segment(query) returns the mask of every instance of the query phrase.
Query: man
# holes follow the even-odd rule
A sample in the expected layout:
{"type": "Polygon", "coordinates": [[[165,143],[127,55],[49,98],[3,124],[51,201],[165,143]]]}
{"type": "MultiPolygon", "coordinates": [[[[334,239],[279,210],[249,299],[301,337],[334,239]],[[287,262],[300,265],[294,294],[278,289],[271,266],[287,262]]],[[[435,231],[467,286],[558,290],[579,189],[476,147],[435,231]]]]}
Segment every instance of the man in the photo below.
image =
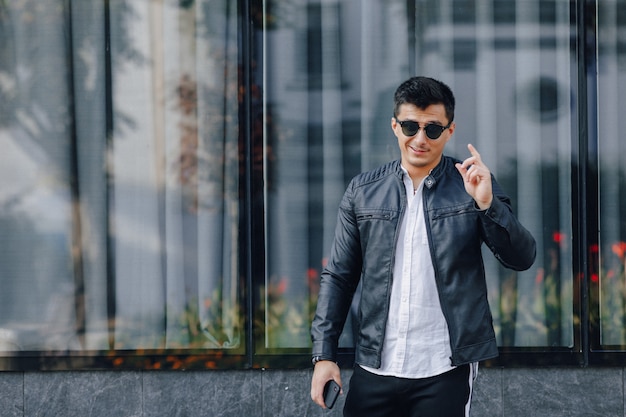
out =
{"type": "Polygon", "coordinates": [[[331,379],[342,385],[336,362],[338,341],[358,282],[362,285],[358,311],[354,370],[344,408],[344,416],[423,416],[467,417],[478,362],[498,355],[488,302],[481,247],[484,242],[503,265],[514,270],[527,270],[535,260],[535,240],[513,215],[509,199],[500,188],[476,149],[468,144],[470,156],[462,162],[443,155],[444,147],[454,133],[454,95],[447,85],[431,78],[413,77],[400,85],[394,94],[395,107],[390,126],[398,140],[401,159],[359,175],[351,181],[340,203],[337,228],[327,265],[321,275],[321,286],[312,331],[314,370],[311,389],[312,400],[324,408],[323,387],[331,379]]]}

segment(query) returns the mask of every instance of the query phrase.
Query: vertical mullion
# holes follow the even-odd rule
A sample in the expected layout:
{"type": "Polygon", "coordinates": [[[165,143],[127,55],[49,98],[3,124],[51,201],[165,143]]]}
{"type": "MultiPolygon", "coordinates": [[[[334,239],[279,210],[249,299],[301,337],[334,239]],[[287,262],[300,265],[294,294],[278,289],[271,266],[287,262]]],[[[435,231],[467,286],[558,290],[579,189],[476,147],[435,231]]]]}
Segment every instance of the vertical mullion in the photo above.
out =
{"type": "Polygon", "coordinates": [[[107,283],[106,286],[107,293],[106,298],[108,339],[109,349],[113,350],[115,343],[116,292],[115,259],[115,220],[112,212],[114,205],[114,189],[113,152],[114,148],[113,137],[114,124],[113,119],[113,88],[112,65],[110,0],[105,0],[104,5],[104,16],[105,20],[104,24],[105,44],[105,108],[106,150],[107,154],[105,157],[106,162],[105,171],[106,178],[105,211],[107,222],[106,268],[107,283]]]}
{"type": "Polygon", "coordinates": [[[238,0],[237,5],[240,17],[238,33],[240,37],[238,44],[240,49],[239,64],[242,69],[238,82],[244,93],[239,104],[239,131],[240,163],[243,167],[243,175],[239,184],[241,198],[239,200],[243,205],[243,217],[240,235],[243,235],[242,243],[238,246],[245,249],[245,256],[240,256],[240,265],[245,274],[245,318],[246,344],[245,349],[246,361],[245,368],[254,366],[254,312],[253,295],[256,291],[253,286],[254,267],[253,263],[255,246],[253,229],[254,219],[253,193],[258,190],[253,189],[254,162],[256,155],[252,155],[254,148],[252,141],[252,127],[253,123],[251,106],[253,57],[252,38],[254,34],[250,1],[238,0]]]}
{"type": "Polygon", "coordinates": [[[597,133],[596,99],[597,95],[596,18],[597,11],[595,0],[578,0],[577,5],[577,52],[578,74],[578,104],[577,108],[578,118],[578,143],[579,155],[575,162],[578,167],[578,175],[575,179],[577,184],[579,195],[577,200],[579,231],[579,243],[578,247],[579,259],[580,297],[582,365],[589,366],[589,355],[596,340],[591,340],[592,334],[595,338],[599,334],[593,327],[591,315],[599,316],[589,309],[598,307],[590,305],[590,291],[594,290],[590,284],[592,275],[597,273],[597,264],[591,258],[591,247],[598,247],[598,233],[599,227],[597,206],[598,196],[597,133]]]}
{"type": "Polygon", "coordinates": [[[68,32],[67,40],[68,44],[68,61],[67,65],[68,71],[68,81],[70,100],[71,127],[70,146],[70,176],[72,227],[72,249],[71,253],[73,266],[74,292],[75,328],[81,347],[85,347],[85,331],[86,327],[85,306],[85,284],[84,280],[81,211],[80,197],[81,199],[78,162],[78,138],[76,122],[76,100],[74,63],[74,49],[73,12],[71,0],[66,0],[68,32]]]}

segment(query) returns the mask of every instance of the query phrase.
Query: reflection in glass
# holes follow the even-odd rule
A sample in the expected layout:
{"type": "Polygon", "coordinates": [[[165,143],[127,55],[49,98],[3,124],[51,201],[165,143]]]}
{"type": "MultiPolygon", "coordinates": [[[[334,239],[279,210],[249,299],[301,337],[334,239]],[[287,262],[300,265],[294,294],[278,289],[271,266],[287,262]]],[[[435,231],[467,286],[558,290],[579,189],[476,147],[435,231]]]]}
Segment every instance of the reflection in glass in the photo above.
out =
{"type": "MultiPolygon", "coordinates": [[[[394,87],[413,74],[437,77],[450,85],[457,97],[457,131],[448,146],[448,154],[461,158],[467,157],[466,143],[473,143],[514,202],[516,213],[538,240],[538,258],[531,271],[516,273],[501,268],[490,253],[485,253],[490,299],[500,346],[573,346],[574,315],[573,311],[571,181],[572,108],[576,83],[574,56],[571,51],[570,3],[559,1],[417,1],[343,0],[331,2],[267,2],[272,18],[266,27],[266,108],[272,122],[266,137],[266,162],[267,298],[272,300],[266,315],[265,348],[309,347],[309,327],[316,296],[315,284],[332,240],[338,203],[352,175],[398,157],[396,141],[389,127],[394,87]]],[[[349,324],[341,344],[351,344],[349,324]]]]}
{"type": "Polygon", "coordinates": [[[599,293],[600,329],[600,343],[604,346],[614,345],[621,346],[626,345],[626,166],[623,156],[626,152],[625,140],[621,135],[626,125],[621,110],[624,105],[624,94],[626,90],[626,57],[624,43],[626,32],[626,16],[623,1],[607,0],[598,2],[598,112],[600,216],[600,246],[594,248],[598,263],[597,275],[594,275],[592,284],[599,285],[599,293]]]}
{"type": "Polygon", "coordinates": [[[237,7],[235,1],[155,2],[146,0],[129,2],[73,1],[46,2],[0,2],[0,146],[0,240],[0,287],[0,351],[36,351],[171,349],[205,348],[243,351],[239,262],[239,204],[237,7]]]}
{"type": "Polygon", "coordinates": [[[68,27],[63,21],[62,9],[52,2],[32,10],[24,3],[17,4],[3,2],[0,7],[0,125],[0,243],[0,350],[69,349],[79,346],[75,328],[73,264],[71,259],[73,210],[70,182],[73,174],[71,133],[69,74],[64,62],[65,41],[62,33],[68,27]]]}
{"type": "MultiPolygon", "coordinates": [[[[210,348],[241,348],[238,274],[238,156],[237,35],[236,10],[231,1],[189,3],[187,7],[145,1],[134,5],[131,39],[120,36],[125,29],[118,19],[111,19],[112,45],[114,131],[110,146],[109,174],[113,184],[109,197],[114,224],[113,272],[115,305],[113,345],[116,349],[205,347],[210,348]],[[136,59],[129,62],[125,54],[130,46],[136,59]]],[[[115,16],[128,12],[113,2],[111,15],[115,16]]]]}
{"type": "Polygon", "coordinates": [[[307,347],[310,343],[309,327],[315,305],[317,281],[333,236],[338,204],[348,180],[362,169],[375,166],[393,157],[396,144],[388,127],[392,112],[391,94],[396,80],[403,78],[408,66],[408,56],[401,47],[389,49],[388,45],[404,45],[407,34],[407,18],[404,14],[404,1],[386,1],[307,2],[280,7],[281,1],[270,1],[268,10],[277,10],[270,25],[266,29],[267,63],[266,100],[273,124],[265,146],[272,151],[272,160],[267,161],[266,211],[267,215],[267,297],[271,297],[266,318],[266,347],[307,347]]]}

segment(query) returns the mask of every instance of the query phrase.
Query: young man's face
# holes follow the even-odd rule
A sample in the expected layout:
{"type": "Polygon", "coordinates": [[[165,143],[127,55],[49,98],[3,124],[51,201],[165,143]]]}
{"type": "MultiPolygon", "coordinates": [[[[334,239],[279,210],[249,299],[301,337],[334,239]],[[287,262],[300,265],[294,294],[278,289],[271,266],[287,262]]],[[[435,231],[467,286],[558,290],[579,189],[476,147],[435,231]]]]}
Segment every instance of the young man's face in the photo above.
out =
{"type": "Polygon", "coordinates": [[[397,138],[401,154],[401,161],[402,165],[413,179],[420,179],[426,176],[440,161],[443,153],[444,147],[454,132],[455,124],[451,123],[449,127],[443,130],[437,139],[432,139],[427,136],[424,127],[429,124],[435,124],[443,127],[448,126],[449,121],[443,104],[432,104],[423,110],[411,104],[404,104],[399,107],[399,111],[396,117],[391,119],[391,126],[397,138]],[[409,136],[404,133],[400,122],[407,121],[418,122],[420,127],[416,134],[409,136]]]}

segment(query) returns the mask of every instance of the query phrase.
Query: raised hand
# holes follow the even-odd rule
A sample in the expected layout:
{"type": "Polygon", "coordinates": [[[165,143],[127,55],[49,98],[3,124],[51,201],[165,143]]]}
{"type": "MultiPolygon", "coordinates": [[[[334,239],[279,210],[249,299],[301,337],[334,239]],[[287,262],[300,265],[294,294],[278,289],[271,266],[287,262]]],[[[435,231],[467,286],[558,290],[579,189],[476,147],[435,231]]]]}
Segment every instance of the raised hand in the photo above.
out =
{"type": "Polygon", "coordinates": [[[468,148],[471,154],[471,156],[462,162],[455,165],[457,169],[463,178],[466,191],[475,201],[477,205],[481,210],[485,210],[490,207],[493,199],[491,176],[489,168],[484,164],[477,150],[472,144],[468,144],[468,148]]]}

